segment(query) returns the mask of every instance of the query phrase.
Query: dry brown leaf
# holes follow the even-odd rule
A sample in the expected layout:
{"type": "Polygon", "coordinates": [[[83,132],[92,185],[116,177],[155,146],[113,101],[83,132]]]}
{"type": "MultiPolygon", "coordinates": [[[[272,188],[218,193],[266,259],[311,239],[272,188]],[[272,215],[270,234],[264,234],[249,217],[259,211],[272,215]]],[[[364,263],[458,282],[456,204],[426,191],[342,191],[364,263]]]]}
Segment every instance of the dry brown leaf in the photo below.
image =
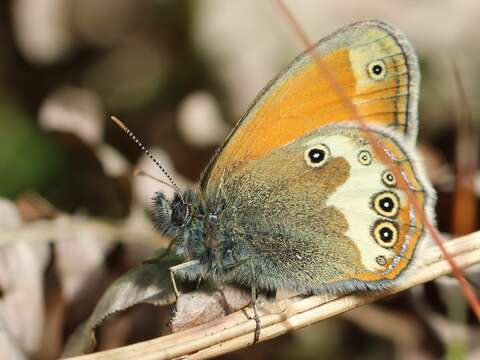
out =
{"type": "Polygon", "coordinates": [[[115,281],[107,290],[102,297],[89,319],[79,328],[74,333],[68,340],[63,356],[72,356],[90,352],[94,349],[96,342],[95,333],[95,329],[99,326],[111,315],[124,310],[141,303],[147,303],[160,306],[163,305],[172,304],[175,300],[175,296],[170,278],[169,267],[177,264],[181,261],[175,256],[166,256],[163,260],[155,263],[145,263],[131,270],[115,281]]]}
{"type": "Polygon", "coordinates": [[[36,192],[32,191],[28,191],[21,194],[16,200],[16,206],[24,221],[32,221],[40,219],[52,219],[58,214],[58,210],[48,201],[36,192]]]}

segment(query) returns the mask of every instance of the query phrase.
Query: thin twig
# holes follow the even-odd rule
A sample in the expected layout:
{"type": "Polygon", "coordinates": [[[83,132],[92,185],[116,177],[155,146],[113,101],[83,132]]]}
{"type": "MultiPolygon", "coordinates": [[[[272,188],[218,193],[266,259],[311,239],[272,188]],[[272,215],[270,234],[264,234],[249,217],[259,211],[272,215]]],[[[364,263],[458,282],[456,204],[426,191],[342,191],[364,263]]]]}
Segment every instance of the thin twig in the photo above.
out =
{"type": "MultiPolygon", "coordinates": [[[[130,359],[134,358],[139,360],[156,359],[168,359],[187,356],[193,359],[201,359],[208,358],[231,352],[252,345],[256,324],[250,311],[238,311],[219,320],[177,333],[144,342],[107,351],[76,357],[77,360],[107,360],[130,359]]],[[[266,308],[274,308],[270,305],[260,309],[261,332],[259,341],[262,341],[276,337],[289,331],[302,328],[311,324],[394,294],[450,273],[451,268],[435,245],[421,250],[418,257],[422,262],[415,271],[410,272],[404,279],[403,283],[388,292],[355,294],[344,296],[322,296],[298,297],[276,303],[277,311],[267,311],[266,308]]],[[[472,234],[450,241],[446,245],[451,256],[455,258],[458,265],[464,268],[480,263],[480,231],[472,234]]]]}

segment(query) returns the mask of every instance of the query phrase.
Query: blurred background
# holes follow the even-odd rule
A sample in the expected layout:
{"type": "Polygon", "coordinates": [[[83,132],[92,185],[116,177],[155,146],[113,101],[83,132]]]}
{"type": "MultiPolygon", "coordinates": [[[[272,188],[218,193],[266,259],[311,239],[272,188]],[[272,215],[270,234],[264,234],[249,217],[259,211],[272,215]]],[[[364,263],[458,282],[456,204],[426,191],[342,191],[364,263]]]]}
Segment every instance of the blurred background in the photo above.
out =
{"type": "MultiPolygon", "coordinates": [[[[87,317],[110,282],[167,242],[154,233],[148,222],[148,208],[153,191],[171,191],[152,179],[131,176],[134,168],[159,176],[159,172],[108,116],[114,115],[122,119],[166,167],[180,186],[194,186],[208,160],[259,91],[302,50],[300,43],[273,1],[169,0],[8,0],[0,4],[0,358],[51,359],[59,357],[67,338],[87,317]],[[134,231],[122,236],[111,229],[125,225],[134,231]],[[112,225],[106,230],[91,225],[91,218],[112,225]],[[82,220],[90,225],[75,227],[82,220]]],[[[387,20],[402,29],[414,45],[421,61],[422,76],[419,146],[439,196],[437,216],[440,231],[457,236],[477,230],[479,182],[477,172],[480,78],[480,4],[476,0],[312,1],[285,1],[313,41],[351,22],[371,18],[387,20]]],[[[225,355],[224,359],[275,358],[401,359],[480,358],[480,329],[465,306],[454,281],[443,279],[377,304],[372,305],[236,353],[225,355]]],[[[111,348],[152,338],[164,331],[170,310],[141,305],[113,319],[99,330],[98,349],[111,348]]]]}

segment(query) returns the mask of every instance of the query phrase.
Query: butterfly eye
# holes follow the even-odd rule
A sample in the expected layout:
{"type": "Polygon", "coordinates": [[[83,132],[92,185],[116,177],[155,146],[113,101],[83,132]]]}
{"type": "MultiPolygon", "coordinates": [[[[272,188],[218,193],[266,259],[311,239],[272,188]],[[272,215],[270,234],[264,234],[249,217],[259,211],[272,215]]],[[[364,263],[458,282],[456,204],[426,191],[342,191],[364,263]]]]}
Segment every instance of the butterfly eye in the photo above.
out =
{"type": "Polygon", "coordinates": [[[398,229],[397,225],[389,221],[380,221],[376,223],[373,227],[372,234],[376,242],[382,247],[389,248],[393,247],[396,243],[398,239],[398,229]]]}
{"type": "Polygon", "coordinates": [[[325,164],[325,162],[329,159],[330,155],[330,153],[329,149],[326,145],[322,144],[320,144],[312,147],[306,150],[304,154],[304,157],[308,165],[312,167],[319,167],[325,164]]]}
{"type": "Polygon", "coordinates": [[[372,157],[370,152],[366,150],[363,150],[359,152],[357,158],[360,164],[365,165],[365,166],[370,165],[372,161],[372,157]]]}
{"type": "Polygon", "coordinates": [[[380,60],[376,60],[378,61],[374,61],[369,64],[368,63],[367,69],[369,76],[374,80],[381,80],[385,78],[386,76],[386,67],[384,62],[380,60]]]}
{"type": "Polygon", "coordinates": [[[396,180],[394,176],[389,170],[385,170],[382,174],[382,178],[381,176],[382,181],[386,186],[391,187],[396,185],[396,180]]]}
{"type": "Polygon", "coordinates": [[[394,217],[398,214],[399,208],[399,200],[397,195],[391,192],[383,192],[375,195],[373,199],[372,206],[373,208],[379,215],[389,217],[394,217]]]}

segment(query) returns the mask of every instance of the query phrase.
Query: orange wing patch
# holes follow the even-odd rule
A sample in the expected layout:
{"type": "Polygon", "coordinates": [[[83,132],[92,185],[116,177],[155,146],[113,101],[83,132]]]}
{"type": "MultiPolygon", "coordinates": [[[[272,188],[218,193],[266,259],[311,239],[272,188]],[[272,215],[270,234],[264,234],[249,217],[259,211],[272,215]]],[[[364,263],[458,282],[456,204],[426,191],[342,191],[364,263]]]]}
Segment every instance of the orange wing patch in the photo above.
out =
{"type": "MultiPolygon", "coordinates": [[[[321,126],[332,122],[332,117],[349,119],[349,110],[340,106],[341,101],[335,93],[331,90],[330,86],[320,75],[316,64],[310,63],[270,90],[267,98],[262,98],[247,116],[242,126],[238,128],[219,158],[216,167],[225,168],[233,162],[242,162],[257,159],[269,151],[284,145],[301,136],[321,126]],[[326,107],[329,111],[322,113],[321,109],[326,107]]],[[[352,96],[354,89],[355,80],[348,56],[348,50],[343,49],[329,55],[325,61],[336,75],[339,82],[349,86],[345,86],[348,95],[352,96]]]]}

